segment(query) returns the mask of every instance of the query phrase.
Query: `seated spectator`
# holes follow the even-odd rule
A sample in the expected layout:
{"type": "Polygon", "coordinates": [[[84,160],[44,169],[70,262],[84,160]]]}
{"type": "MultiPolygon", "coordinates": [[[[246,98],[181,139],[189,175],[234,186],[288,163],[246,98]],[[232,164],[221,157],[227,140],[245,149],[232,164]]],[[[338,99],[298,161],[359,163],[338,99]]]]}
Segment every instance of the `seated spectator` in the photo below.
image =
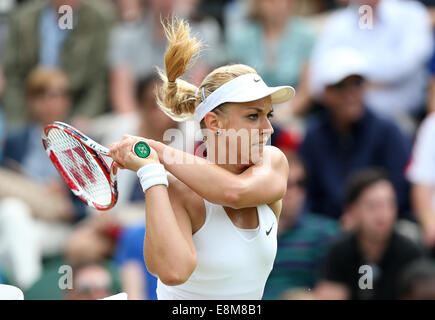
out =
{"type": "Polygon", "coordinates": [[[364,97],[365,104],[372,110],[396,122],[406,133],[413,135],[415,128],[415,121],[425,109],[428,74],[426,65],[430,58],[433,48],[433,38],[430,17],[425,7],[417,1],[379,0],[351,0],[348,6],[332,14],[327,23],[316,45],[311,62],[311,73],[310,78],[313,93],[317,94],[323,89],[322,84],[318,82],[318,73],[331,67],[324,64],[322,57],[335,47],[344,46],[349,46],[360,52],[368,62],[368,67],[366,76],[368,84],[364,97]],[[362,5],[369,6],[371,10],[358,11],[362,5]]]}
{"type": "Polygon", "coordinates": [[[390,177],[398,195],[401,217],[408,217],[408,185],[403,173],[409,157],[411,144],[391,121],[380,117],[367,108],[363,101],[365,86],[366,60],[357,52],[350,48],[341,47],[330,51],[323,57],[323,61],[328,67],[321,70],[318,74],[318,81],[322,83],[321,102],[324,108],[308,128],[301,149],[301,155],[308,173],[307,182],[308,201],[310,211],[320,213],[337,219],[341,215],[344,196],[344,182],[351,173],[363,168],[375,166],[384,168],[390,177]]]}
{"type": "Polygon", "coordinates": [[[23,124],[25,120],[23,116],[25,108],[25,82],[30,71],[38,66],[49,67],[58,67],[65,72],[70,82],[71,97],[73,102],[71,112],[77,123],[84,123],[84,119],[100,114],[104,111],[106,104],[106,86],[107,69],[105,56],[107,48],[109,25],[111,18],[107,12],[101,8],[97,1],[81,0],[51,0],[49,1],[28,1],[20,6],[12,13],[9,26],[9,40],[6,47],[4,70],[6,81],[6,86],[4,98],[4,106],[9,125],[23,124]],[[59,7],[65,4],[71,6],[73,10],[73,29],[59,27],[59,7]]]}
{"type": "Polygon", "coordinates": [[[96,263],[84,263],[73,268],[73,288],[71,289],[65,290],[65,300],[96,300],[105,298],[114,294],[113,291],[113,285],[111,275],[107,269],[103,265],[96,263]]]}
{"type": "Polygon", "coordinates": [[[406,175],[412,184],[411,194],[412,204],[416,217],[422,228],[425,244],[432,249],[435,256],[435,146],[433,142],[435,134],[435,113],[432,111],[422,123],[418,131],[412,153],[411,159],[406,171],[406,175]]]}
{"type": "MultiPolygon", "coordinates": [[[[4,145],[4,141],[6,134],[6,123],[4,118],[4,114],[3,110],[1,106],[1,101],[0,104],[0,164],[2,161],[3,151],[4,145]]],[[[3,94],[3,77],[1,67],[0,68],[0,101],[3,94]]]]}
{"type": "Polygon", "coordinates": [[[85,206],[81,201],[74,197],[60,177],[44,151],[41,140],[41,133],[44,126],[56,120],[65,121],[67,115],[70,108],[69,83],[64,73],[57,69],[38,68],[29,75],[26,92],[28,108],[27,115],[29,120],[26,126],[9,133],[6,138],[4,152],[0,170],[0,238],[0,260],[4,265],[5,272],[10,273],[11,279],[17,283],[22,289],[26,289],[39,278],[42,266],[42,257],[60,253],[74,222],[79,220],[85,215],[85,206]]]}
{"type": "Polygon", "coordinates": [[[375,169],[366,169],[353,174],[349,180],[346,193],[346,214],[351,216],[354,221],[354,230],[337,240],[332,246],[327,256],[319,281],[314,291],[314,296],[318,299],[397,299],[399,294],[397,285],[401,273],[408,264],[422,257],[423,253],[422,249],[409,239],[396,232],[394,228],[397,216],[397,198],[392,184],[383,172],[375,169]]]}
{"type": "Polygon", "coordinates": [[[93,261],[99,263],[112,257],[122,228],[119,221],[112,214],[112,212],[108,212],[102,213],[92,212],[78,224],[75,227],[66,239],[63,252],[66,260],[71,265],[84,263],[88,261],[93,261]]]}
{"type": "Polygon", "coordinates": [[[400,298],[406,300],[435,300],[435,264],[432,260],[424,259],[420,259],[410,264],[403,272],[400,279],[399,286],[400,298]]]}
{"type": "Polygon", "coordinates": [[[143,242],[145,238],[145,225],[138,225],[125,228],[119,239],[115,255],[115,261],[118,267],[122,286],[122,291],[127,293],[130,300],[157,300],[156,290],[157,286],[157,278],[149,273],[146,267],[143,254],[143,242]]]}
{"type": "Polygon", "coordinates": [[[178,17],[189,19],[192,30],[208,47],[207,58],[200,57],[198,62],[187,76],[191,78],[193,83],[199,84],[212,67],[223,59],[221,44],[220,28],[214,18],[204,15],[198,11],[200,0],[188,0],[170,1],[152,0],[148,1],[148,7],[144,8],[142,3],[136,0],[129,4],[141,13],[130,17],[125,21],[121,21],[112,31],[108,55],[110,67],[110,94],[113,107],[115,112],[120,113],[134,112],[137,108],[134,94],[137,80],[145,77],[155,70],[156,65],[163,68],[163,58],[166,46],[166,40],[160,18],[167,18],[174,14],[178,17]]]}
{"type": "Polygon", "coordinates": [[[309,213],[304,211],[305,195],[305,172],[302,164],[297,157],[289,158],[290,169],[287,186],[287,191],[283,199],[281,213],[278,228],[278,247],[273,269],[270,274],[265,287],[263,299],[281,299],[284,292],[288,290],[301,289],[309,289],[313,288],[316,282],[320,265],[328,250],[329,243],[331,239],[337,232],[337,224],[334,220],[318,215],[309,213]]]}
{"type": "MultiPolygon", "coordinates": [[[[292,102],[292,111],[296,113],[305,108],[309,101],[306,63],[307,65],[315,40],[315,34],[308,22],[301,18],[293,15],[295,1],[283,0],[274,1],[266,0],[254,0],[251,16],[243,23],[238,23],[228,34],[227,46],[228,58],[231,62],[254,66],[267,84],[275,86],[284,85],[291,85],[297,88],[298,94],[292,102]]],[[[277,120],[284,120],[281,115],[277,120]]],[[[283,112],[283,107],[277,112],[283,112]]]]}
{"type": "Polygon", "coordinates": [[[14,0],[7,0],[2,2],[0,5],[0,66],[1,66],[4,60],[5,51],[8,32],[8,20],[11,13],[15,6],[16,5],[14,0]]]}

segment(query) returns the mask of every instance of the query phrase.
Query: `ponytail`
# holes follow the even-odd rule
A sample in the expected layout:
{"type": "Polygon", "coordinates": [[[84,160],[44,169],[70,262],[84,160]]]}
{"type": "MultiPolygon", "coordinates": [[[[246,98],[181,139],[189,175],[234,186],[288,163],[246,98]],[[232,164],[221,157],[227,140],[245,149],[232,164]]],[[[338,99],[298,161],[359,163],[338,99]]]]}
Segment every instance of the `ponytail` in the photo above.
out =
{"type": "MultiPolygon", "coordinates": [[[[248,66],[241,64],[228,65],[220,67],[214,70],[206,76],[199,88],[179,78],[193,65],[201,50],[202,43],[190,35],[190,27],[188,23],[181,19],[172,18],[167,24],[163,24],[168,43],[165,54],[165,72],[158,70],[163,83],[160,89],[157,93],[157,103],[164,112],[175,121],[184,121],[193,117],[196,107],[207,97],[225,83],[239,76],[249,73],[257,73],[254,69],[248,66]]],[[[223,112],[223,106],[218,106],[212,111],[217,112],[223,112]]],[[[206,125],[201,121],[201,127],[206,125]]]]}
{"type": "Polygon", "coordinates": [[[163,82],[163,84],[157,95],[157,100],[158,104],[163,111],[175,121],[183,121],[192,117],[196,107],[199,103],[199,100],[197,87],[179,78],[193,65],[199,53],[202,46],[201,42],[190,36],[190,26],[183,20],[173,18],[167,25],[163,25],[168,44],[165,54],[165,72],[159,69],[159,74],[163,82]]]}

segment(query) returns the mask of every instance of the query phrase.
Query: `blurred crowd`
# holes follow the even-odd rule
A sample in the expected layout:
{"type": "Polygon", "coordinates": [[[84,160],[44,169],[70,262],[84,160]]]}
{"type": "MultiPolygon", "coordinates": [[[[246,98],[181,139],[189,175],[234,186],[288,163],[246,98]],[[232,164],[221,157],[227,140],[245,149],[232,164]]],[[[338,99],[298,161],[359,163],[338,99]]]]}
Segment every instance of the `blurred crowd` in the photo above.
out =
{"type": "Polygon", "coordinates": [[[97,299],[122,291],[128,293],[130,299],[156,299],[156,278],[147,272],[143,256],[145,225],[143,193],[134,173],[121,171],[119,175],[119,199],[117,205],[107,213],[95,212],[73,197],[47,157],[41,143],[41,128],[54,121],[67,121],[106,146],[127,134],[142,136],[164,142],[193,153],[201,141],[194,144],[163,140],[167,129],[180,128],[188,137],[195,126],[194,122],[175,123],[157,107],[153,89],[161,84],[155,67],[164,68],[165,37],[161,19],[173,15],[187,19],[194,34],[207,46],[185,78],[196,85],[215,67],[230,63],[244,63],[255,68],[269,86],[293,85],[298,93],[290,103],[274,108],[272,145],[282,149],[291,167],[278,230],[278,249],[274,267],[266,284],[264,299],[435,299],[435,142],[435,9],[435,1],[425,0],[52,0],[0,0],[0,282],[16,285],[30,298],[97,299]],[[72,266],[74,272],[73,289],[58,289],[59,269],[62,264],[72,266]]]}

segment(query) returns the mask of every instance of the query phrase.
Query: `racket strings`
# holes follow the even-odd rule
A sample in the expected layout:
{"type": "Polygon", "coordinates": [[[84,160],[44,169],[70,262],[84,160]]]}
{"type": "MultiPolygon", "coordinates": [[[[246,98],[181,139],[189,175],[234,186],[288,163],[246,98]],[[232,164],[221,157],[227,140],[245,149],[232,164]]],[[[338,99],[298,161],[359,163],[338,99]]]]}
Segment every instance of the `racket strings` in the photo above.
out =
{"type": "Polygon", "coordinates": [[[89,151],[77,140],[62,130],[53,128],[48,132],[47,139],[48,146],[49,146],[58,159],[59,163],[63,166],[65,170],[86,195],[90,200],[100,205],[108,205],[111,201],[111,188],[109,183],[100,166],[89,151]]]}

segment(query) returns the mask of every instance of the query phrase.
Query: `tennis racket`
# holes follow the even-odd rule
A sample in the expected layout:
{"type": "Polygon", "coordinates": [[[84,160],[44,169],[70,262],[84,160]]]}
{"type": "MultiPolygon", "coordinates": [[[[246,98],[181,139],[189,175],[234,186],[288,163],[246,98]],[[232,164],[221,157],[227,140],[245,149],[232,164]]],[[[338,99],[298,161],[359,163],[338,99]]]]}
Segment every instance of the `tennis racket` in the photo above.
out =
{"type": "MultiPolygon", "coordinates": [[[[59,122],[55,122],[43,128],[42,137],[42,142],[48,156],[60,175],[74,194],[90,207],[94,207],[98,210],[107,210],[113,207],[116,203],[118,198],[117,175],[117,168],[112,161],[110,168],[102,156],[109,156],[109,149],[96,142],[75,128],[65,123],[59,122]]],[[[150,153],[150,149],[147,143],[143,141],[138,141],[133,148],[134,153],[141,158],[146,158],[150,153]]]]}

